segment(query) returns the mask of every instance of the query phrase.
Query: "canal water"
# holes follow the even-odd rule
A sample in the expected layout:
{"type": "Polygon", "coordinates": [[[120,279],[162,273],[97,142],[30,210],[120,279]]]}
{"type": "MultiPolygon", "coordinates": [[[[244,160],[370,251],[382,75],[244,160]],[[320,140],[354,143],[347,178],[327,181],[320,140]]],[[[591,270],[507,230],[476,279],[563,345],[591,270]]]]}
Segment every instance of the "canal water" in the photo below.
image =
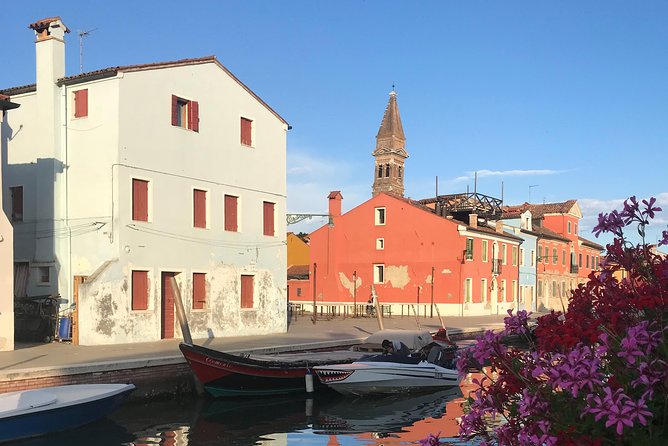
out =
{"type": "Polygon", "coordinates": [[[106,419],[75,430],[17,443],[17,446],[87,445],[120,446],[205,446],[213,445],[246,446],[252,445],[273,446],[353,446],[372,445],[379,446],[416,445],[431,433],[439,433],[446,444],[462,445],[457,436],[457,421],[463,412],[464,393],[470,391],[471,383],[469,376],[458,388],[427,394],[372,398],[350,398],[328,391],[320,392],[310,399],[303,396],[279,396],[249,399],[188,399],[140,404],[127,404],[106,419]]]}

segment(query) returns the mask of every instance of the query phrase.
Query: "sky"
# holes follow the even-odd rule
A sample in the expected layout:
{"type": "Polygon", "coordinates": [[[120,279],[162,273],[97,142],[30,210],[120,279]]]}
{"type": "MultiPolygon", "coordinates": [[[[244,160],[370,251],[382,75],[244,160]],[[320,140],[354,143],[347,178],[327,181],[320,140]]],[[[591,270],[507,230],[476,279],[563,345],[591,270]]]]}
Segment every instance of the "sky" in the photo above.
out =
{"type": "MultiPolygon", "coordinates": [[[[287,137],[287,169],[288,213],[327,213],[327,194],[334,189],[342,191],[344,212],[370,199],[374,170],[375,137],[394,84],[406,139],[405,196],[415,199],[434,197],[438,177],[438,194],[472,191],[477,171],[477,192],[503,199],[504,204],[558,202],[576,198],[583,213],[581,235],[592,240],[598,214],[619,208],[626,197],[656,197],[663,209],[648,230],[647,241],[655,244],[668,222],[668,180],[662,162],[667,156],[668,134],[668,1],[653,1],[427,1],[361,0],[313,1],[152,1],[2,1],[3,60],[0,66],[0,88],[35,83],[34,36],[28,25],[41,18],[59,15],[72,32],[66,36],[67,76],[80,73],[79,31],[91,31],[83,40],[83,72],[102,68],[213,55],[293,126],[287,137]]],[[[309,232],[327,222],[315,217],[287,229],[309,232]]]]}

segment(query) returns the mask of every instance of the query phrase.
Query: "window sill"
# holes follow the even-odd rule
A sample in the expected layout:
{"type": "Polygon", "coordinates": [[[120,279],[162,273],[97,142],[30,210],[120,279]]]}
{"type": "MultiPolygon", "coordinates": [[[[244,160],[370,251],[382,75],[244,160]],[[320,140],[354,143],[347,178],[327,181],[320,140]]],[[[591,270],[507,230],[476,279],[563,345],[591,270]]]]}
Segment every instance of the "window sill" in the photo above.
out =
{"type": "Polygon", "coordinates": [[[131,314],[135,314],[139,315],[144,314],[151,314],[155,313],[151,309],[135,310],[131,309],[130,312],[131,314]]]}

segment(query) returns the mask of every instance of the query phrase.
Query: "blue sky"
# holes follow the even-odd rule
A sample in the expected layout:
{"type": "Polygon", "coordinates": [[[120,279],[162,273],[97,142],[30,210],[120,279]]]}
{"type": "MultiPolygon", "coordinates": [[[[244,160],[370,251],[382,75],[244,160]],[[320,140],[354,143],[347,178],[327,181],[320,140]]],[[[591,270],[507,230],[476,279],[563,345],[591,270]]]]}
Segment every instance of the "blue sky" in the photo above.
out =
{"type": "MultiPolygon", "coordinates": [[[[668,222],[668,182],[663,165],[668,141],[668,1],[458,1],[199,1],[187,3],[170,1],[36,1],[3,3],[3,62],[0,71],[0,88],[34,83],[34,38],[28,24],[38,19],[58,14],[72,31],[67,37],[67,75],[79,73],[79,30],[94,30],[84,41],[84,72],[112,66],[214,55],[294,126],[288,134],[288,211],[296,213],[326,213],[328,191],[342,190],[345,211],[370,198],[375,137],[394,82],[410,155],[405,167],[406,195],[416,199],[435,195],[435,177],[439,177],[439,194],[473,190],[473,173],[478,171],[478,192],[500,197],[503,182],[504,203],[551,202],[578,199],[585,216],[581,230],[589,232],[599,211],[610,211],[629,195],[656,196],[665,209],[648,235],[653,243],[668,222]]],[[[288,229],[310,231],[324,222],[315,219],[288,229]]]]}

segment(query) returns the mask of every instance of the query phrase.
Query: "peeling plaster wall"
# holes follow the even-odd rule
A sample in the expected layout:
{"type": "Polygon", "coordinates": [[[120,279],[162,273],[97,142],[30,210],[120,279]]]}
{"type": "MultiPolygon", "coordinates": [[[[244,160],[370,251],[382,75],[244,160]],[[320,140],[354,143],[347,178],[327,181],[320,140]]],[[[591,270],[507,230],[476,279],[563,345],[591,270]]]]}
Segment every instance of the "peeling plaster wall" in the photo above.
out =
{"type": "Polygon", "coordinates": [[[403,290],[410,281],[408,270],[408,266],[406,265],[394,266],[396,265],[385,265],[385,276],[386,280],[391,286],[395,288],[399,288],[403,290]]]}

